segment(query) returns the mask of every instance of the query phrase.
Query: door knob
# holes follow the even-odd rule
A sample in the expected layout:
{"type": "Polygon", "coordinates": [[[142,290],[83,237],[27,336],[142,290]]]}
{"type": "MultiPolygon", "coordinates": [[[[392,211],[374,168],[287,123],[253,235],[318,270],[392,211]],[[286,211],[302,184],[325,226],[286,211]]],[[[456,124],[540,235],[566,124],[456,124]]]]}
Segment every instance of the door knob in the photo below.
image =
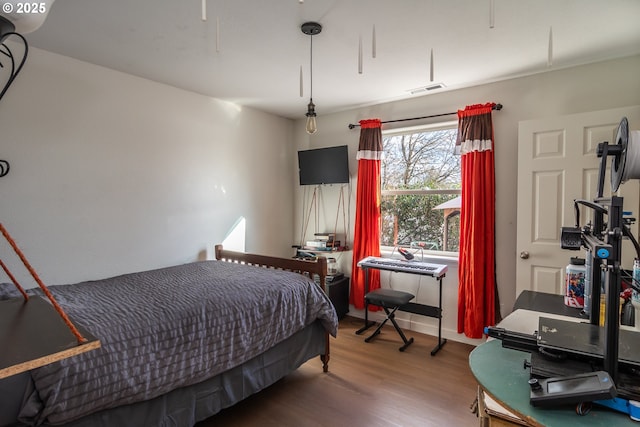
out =
{"type": "Polygon", "coordinates": [[[530,255],[529,252],[525,251],[521,251],[523,252],[520,252],[520,258],[523,259],[528,259],[530,255]]]}

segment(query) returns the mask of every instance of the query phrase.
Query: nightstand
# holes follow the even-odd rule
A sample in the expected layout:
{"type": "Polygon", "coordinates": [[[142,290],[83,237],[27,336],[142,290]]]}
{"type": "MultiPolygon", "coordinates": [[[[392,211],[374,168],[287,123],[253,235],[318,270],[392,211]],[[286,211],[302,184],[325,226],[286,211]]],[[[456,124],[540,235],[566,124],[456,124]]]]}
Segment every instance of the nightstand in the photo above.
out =
{"type": "Polygon", "coordinates": [[[326,280],[326,284],[325,286],[326,292],[334,306],[339,319],[342,319],[349,311],[349,277],[343,277],[332,281],[326,280]]]}

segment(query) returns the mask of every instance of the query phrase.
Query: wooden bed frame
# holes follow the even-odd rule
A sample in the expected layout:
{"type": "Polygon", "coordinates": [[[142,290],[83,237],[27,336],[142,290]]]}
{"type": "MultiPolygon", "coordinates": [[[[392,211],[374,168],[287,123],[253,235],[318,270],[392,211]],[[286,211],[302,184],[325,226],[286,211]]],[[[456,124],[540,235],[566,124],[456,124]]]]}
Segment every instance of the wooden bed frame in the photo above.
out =
{"type": "MultiPolygon", "coordinates": [[[[116,420],[145,418],[151,412],[157,414],[157,419],[182,413],[185,406],[196,404],[200,394],[208,395],[224,388],[221,384],[242,376],[242,365],[238,365],[226,379],[221,377],[224,373],[197,384],[172,390],[163,395],[149,400],[121,406],[112,407],[89,414],[73,422],[74,425],[82,426],[105,425],[103,420],[110,420],[111,424],[117,424],[116,420]]],[[[220,261],[244,264],[273,269],[285,270],[300,273],[313,279],[318,275],[323,283],[327,272],[327,259],[321,256],[316,261],[309,261],[257,255],[224,250],[222,245],[216,245],[215,250],[216,259],[220,261]]],[[[0,425],[16,425],[18,414],[22,407],[23,395],[28,388],[30,379],[27,373],[0,380],[0,394],[10,398],[0,400],[0,425]]],[[[329,332],[321,331],[322,327],[318,324],[313,324],[278,345],[285,344],[284,348],[290,348],[299,342],[306,342],[313,337],[313,345],[302,351],[300,358],[294,357],[295,363],[303,363],[319,353],[324,372],[328,372],[328,364],[330,356],[329,345],[329,332]],[[325,338],[321,337],[324,332],[325,338]]],[[[227,406],[221,401],[200,405],[200,416],[210,416],[227,406]]],[[[22,299],[10,299],[2,302],[17,303],[23,304],[22,299]]],[[[281,368],[278,375],[290,369],[294,365],[286,365],[281,368]]],[[[71,346],[77,345],[72,334],[64,327],[70,336],[71,346]]],[[[196,416],[196,411],[183,417],[196,416]]],[[[260,390],[257,388],[248,392],[254,393],[260,390]]],[[[221,393],[218,398],[228,399],[221,393]]],[[[0,314],[5,314],[1,308],[0,314]]],[[[280,351],[272,349],[267,351],[280,351]]],[[[38,301],[34,296],[33,301],[38,301]]],[[[49,305],[43,301],[43,305],[49,305]]]]}
{"type": "MultiPolygon", "coordinates": [[[[322,289],[326,292],[325,283],[327,272],[327,259],[324,257],[317,257],[314,261],[290,258],[283,258],[224,250],[223,245],[219,244],[215,246],[215,258],[218,260],[243,264],[290,271],[308,275],[313,280],[315,275],[319,276],[322,289]]],[[[328,365],[330,358],[330,348],[329,333],[326,333],[326,349],[325,354],[320,357],[323,363],[323,371],[328,373],[328,365]]]]}

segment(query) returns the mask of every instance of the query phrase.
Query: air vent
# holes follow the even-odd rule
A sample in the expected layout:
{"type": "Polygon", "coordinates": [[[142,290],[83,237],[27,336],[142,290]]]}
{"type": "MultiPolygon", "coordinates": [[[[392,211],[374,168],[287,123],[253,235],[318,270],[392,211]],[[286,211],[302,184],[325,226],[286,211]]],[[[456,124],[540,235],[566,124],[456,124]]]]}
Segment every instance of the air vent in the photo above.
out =
{"type": "Polygon", "coordinates": [[[427,86],[425,86],[409,90],[408,91],[412,94],[417,94],[444,88],[446,86],[442,83],[437,83],[427,86]]]}
{"type": "Polygon", "coordinates": [[[426,87],[425,89],[428,91],[439,89],[441,89],[445,87],[446,86],[442,83],[438,83],[426,87]]]}

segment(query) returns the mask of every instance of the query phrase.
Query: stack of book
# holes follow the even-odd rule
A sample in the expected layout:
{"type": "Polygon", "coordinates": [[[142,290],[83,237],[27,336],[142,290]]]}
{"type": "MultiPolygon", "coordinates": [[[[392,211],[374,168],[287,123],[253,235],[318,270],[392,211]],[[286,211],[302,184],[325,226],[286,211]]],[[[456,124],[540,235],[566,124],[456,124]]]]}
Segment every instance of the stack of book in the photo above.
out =
{"type": "Polygon", "coordinates": [[[335,239],[335,233],[314,233],[314,240],[310,240],[306,242],[304,249],[316,251],[331,251],[335,250],[340,247],[340,241],[335,239]]]}

